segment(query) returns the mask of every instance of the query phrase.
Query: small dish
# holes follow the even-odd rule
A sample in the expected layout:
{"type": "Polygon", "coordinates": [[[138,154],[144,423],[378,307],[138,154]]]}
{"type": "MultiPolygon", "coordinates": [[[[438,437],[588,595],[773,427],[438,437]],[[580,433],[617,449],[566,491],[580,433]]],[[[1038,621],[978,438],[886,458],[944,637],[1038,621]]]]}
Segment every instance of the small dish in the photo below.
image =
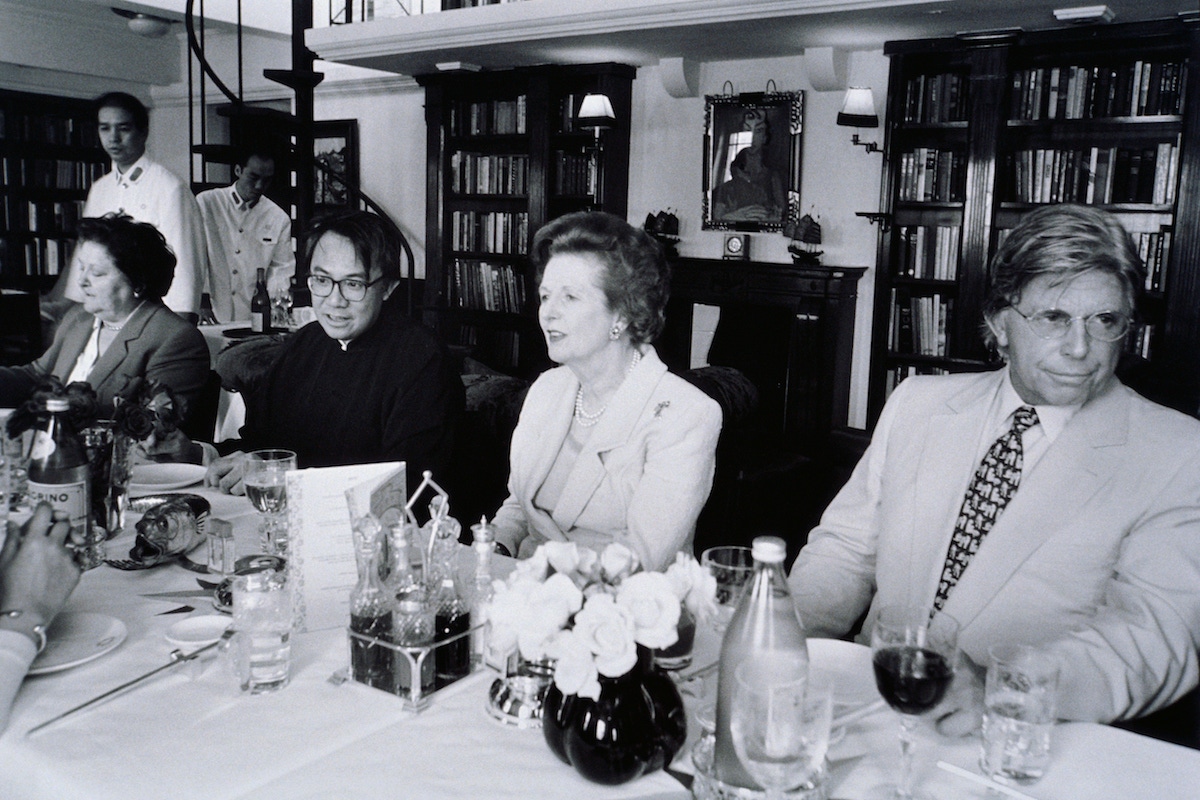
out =
{"type": "Polygon", "coordinates": [[[127,637],[127,629],[122,621],[107,615],[88,612],[62,612],[54,620],[47,631],[48,645],[35,659],[27,673],[32,676],[52,673],[84,664],[102,656],[119,646],[127,637]]]}
{"type": "Polygon", "coordinates": [[[229,618],[210,614],[183,619],[170,626],[165,634],[167,641],[173,646],[187,653],[218,641],[230,624],[229,618]]]}

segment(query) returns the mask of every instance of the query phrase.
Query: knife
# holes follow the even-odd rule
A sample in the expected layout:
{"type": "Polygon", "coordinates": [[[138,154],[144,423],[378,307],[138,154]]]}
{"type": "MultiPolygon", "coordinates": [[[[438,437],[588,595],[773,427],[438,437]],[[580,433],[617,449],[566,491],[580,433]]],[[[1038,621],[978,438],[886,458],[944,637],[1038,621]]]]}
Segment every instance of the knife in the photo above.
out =
{"type": "Polygon", "coordinates": [[[140,594],[142,598],[156,599],[165,599],[176,600],[190,598],[197,598],[212,597],[214,592],[197,588],[196,590],[182,590],[165,592],[140,594]]]}
{"type": "Polygon", "coordinates": [[[233,630],[227,630],[219,640],[186,654],[180,649],[173,650],[167,663],[95,697],[29,729],[24,736],[28,737],[64,719],[99,703],[104,700],[140,683],[161,672],[170,669],[178,664],[193,660],[203,653],[212,649],[233,636],[233,630]]]}

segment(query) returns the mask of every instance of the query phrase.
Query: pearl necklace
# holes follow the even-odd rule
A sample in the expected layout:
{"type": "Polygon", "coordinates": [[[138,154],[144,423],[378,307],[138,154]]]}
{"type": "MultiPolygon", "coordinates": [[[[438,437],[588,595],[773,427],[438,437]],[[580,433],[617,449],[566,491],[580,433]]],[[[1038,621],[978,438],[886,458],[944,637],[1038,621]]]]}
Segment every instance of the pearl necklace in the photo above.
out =
{"type": "MultiPolygon", "coordinates": [[[[591,427],[596,425],[607,409],[607,403],[595,413],[589,413],[584,410],[583,403],[583,388],[581,384],[576,395],[574,406],[574,420],[582,427],[591,427]]],[[[635,350],[626,374],[630,374],[636,367],[642,358],[642,353],[635,350]]]]}

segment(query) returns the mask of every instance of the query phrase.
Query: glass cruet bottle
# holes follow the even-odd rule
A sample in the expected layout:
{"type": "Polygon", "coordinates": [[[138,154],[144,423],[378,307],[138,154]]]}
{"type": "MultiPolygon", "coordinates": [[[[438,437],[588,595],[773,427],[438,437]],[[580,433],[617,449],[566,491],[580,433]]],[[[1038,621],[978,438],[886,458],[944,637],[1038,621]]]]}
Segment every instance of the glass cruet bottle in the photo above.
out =
{"type": "Polygon", "coordinates": [[[485,652],[487,644],[487,633],[488,607],[494,595],[494,590],[492,582],[491,565],[495,539],[493,526],[488,523],[486,517],[481,517],[480,522],[470,527],[473,535],[472,545],[475,555],[475,568],[471,599],[471,623],[474,627],[471,639],[471,653],[473,662],[480,665],[485,659],[485,652]]]}
{"type": "MultiPolygon", "coordinates": [[[[353,527],[358,580],[350,598],[350,627],[353,632],[385,641],[390,641],[393,624],[394,598],[383,585],[379,576],[379,559],[382,547],[382,528],[372,516],[366,516],[357,521],[353,527]]],[[[373,687],[391,692],[394,686],[393,659],[392,651],[386,646],[351,637],[351,675],[355,680],[373,687]]]]}

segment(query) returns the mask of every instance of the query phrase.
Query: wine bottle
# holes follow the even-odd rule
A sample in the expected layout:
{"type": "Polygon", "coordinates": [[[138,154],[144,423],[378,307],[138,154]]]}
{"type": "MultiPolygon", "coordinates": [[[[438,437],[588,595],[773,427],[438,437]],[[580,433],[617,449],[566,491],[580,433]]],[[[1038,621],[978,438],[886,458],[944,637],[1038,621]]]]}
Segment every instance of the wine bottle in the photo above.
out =
{"type": "Polygon", "coordinates": [[[49,398],[45,401],[46,421],[35,431],[28,469],[28,491],[31,503],[48,502],[58,515],[64,515],[69,521],[72,529],[69,539],[77,548],[77,560],[85,570],[99,565],[105,559],[103,536],[94,541],[90,513],[89,467],[84,447],[67,416],[69,405],[65,398],[49,398]]]}
{"type": "Polygon", "coordinates": [[[257,268],[256,288],[251,301],[251,331],[258,333],[269,333],[271,329],[271,317],[272,311],[271,302],[266,283],[266,272],[264,268],[257,268]]]}
{"type": "Polygon", "coordinates": [[[757,784],[745,770],[735,752],[730,727],[736,668],[743,662],[769,654],[773,657],[785,654],[803,663],[807,669],[808,656],[804,629],[791,597],[783,567],[786,550],[784,541],[780,537],[762,536],[754,539],[752,546],[754,569],[751,585],[740,602],[726,630],[720,650],[714,755],[715,776],[725,784],[747,788],[758,788],[757,784]]]}

